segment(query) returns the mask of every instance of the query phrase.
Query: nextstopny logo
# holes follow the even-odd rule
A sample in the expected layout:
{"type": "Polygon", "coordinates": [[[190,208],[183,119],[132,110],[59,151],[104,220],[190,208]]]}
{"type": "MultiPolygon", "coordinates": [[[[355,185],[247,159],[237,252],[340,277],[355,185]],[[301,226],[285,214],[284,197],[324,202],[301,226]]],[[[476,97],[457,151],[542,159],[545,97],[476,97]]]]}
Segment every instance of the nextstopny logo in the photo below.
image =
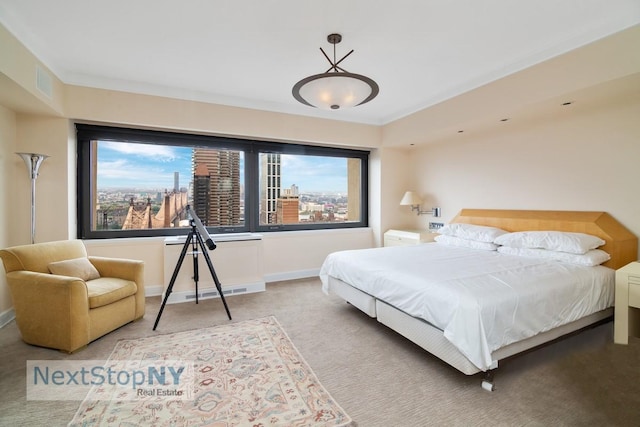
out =
{"type": "Polygon", "coordinates": [[[67,360],[63,361],[37,360],[27,362],[27,400],[83,400],[87,397],[96,400],[106,399],[131,400],[153,397],[160,397],[183,400],[192,400],[194,380],[193,362],[181,360],[111,360],[107,361],[93,360],[67,360]]]}

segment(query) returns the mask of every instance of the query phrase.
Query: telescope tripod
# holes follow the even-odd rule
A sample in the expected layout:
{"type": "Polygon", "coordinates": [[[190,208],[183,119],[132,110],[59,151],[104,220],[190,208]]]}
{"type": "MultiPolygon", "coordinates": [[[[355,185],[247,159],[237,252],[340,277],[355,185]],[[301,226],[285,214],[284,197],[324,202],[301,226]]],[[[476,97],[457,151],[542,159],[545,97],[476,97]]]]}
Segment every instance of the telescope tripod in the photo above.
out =
{"type": "Polygon", "coordinates": [[[206,247],[193,219],[190,220],[191,230],[188,235],[173,273],[158,314],[155,321],[153,329],[155,331],[168,299],[173,289],[176,279],[185,257],[189,248],[192,247],[194,273],[194,277],[196,297],[196,305],[198,302],[198,282],[199,278],[198,265],[198,254],[200,249],[204,257],[229,319],[230,321],[232,318],[222,291],[221,285],[218,278],[206,247]]]}

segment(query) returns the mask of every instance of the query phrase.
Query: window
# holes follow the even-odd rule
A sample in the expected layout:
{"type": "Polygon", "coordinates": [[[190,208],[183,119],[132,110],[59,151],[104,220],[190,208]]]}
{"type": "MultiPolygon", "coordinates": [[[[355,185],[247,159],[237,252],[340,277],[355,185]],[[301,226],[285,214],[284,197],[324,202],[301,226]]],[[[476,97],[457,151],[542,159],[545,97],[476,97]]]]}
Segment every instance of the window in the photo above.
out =
{"type": "Polygon", "coordinates": [[[206,136],[78,124],[78,234],[80,238],[138,237],[186,234],[190,226],[187,205],[192,209],[211,233],[255,232],[328,228],[358,227],[367,226],[367,181],[368,151],[363,151],[206,136]]]}

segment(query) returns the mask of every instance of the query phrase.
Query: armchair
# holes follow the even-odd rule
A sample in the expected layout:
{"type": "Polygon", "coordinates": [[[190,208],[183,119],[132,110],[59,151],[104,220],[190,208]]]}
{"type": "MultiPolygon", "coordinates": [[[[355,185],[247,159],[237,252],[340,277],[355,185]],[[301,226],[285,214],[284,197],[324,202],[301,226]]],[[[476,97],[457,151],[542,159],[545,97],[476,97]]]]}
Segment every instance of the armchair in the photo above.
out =
{"type": "Polygon", "coordinates": [[[144,261],[88,256],[83,242],[79,240],[68,240],[11,247],[0,251],[14,306],[16,322],[24,341],[29,344],[57,349],[70,353],[129,322],[142,318],[145,312],[144,273],[144,261]]]}

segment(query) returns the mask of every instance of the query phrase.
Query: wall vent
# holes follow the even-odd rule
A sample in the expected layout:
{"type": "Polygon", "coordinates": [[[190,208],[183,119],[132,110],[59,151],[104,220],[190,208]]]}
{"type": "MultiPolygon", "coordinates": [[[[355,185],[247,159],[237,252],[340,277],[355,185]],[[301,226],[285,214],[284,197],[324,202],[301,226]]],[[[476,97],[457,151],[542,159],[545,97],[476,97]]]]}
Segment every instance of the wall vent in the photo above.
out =
{"type": "Polygon", "coordinates": [[[52,99],[53,95],[53,81],[51,75],[41,67],[38,64],[36,67],[36,86],[40,92],[44,94],[47,98],[52,99]]]}
{"type": "Polygon", "coordinates": [[[209,292],[203,293],[200,295],[204,298],[209,297],[214,297],[218,296],[218,292],[216,291],[212,291],[214,292],[209,292]]]}
{"type": "MultiPolygon", "coordinates": [[[[255,283],[224,287],[222,292],[224,296],[231,295],[235,295],[253,293],[266,291],[265,282],[257,282],[255,283]]],[[[196,297],[194,290],[184,291],[172,292],[167,301],[168,304],[195,301],[196,297]]],[[[219,298],[219,294],[215,288],[205,288],[199,292],[198,297],[199,300],[204,299],[219,298]]],[[[164,291],[161,297],[164,298],[164,291]]]]}

